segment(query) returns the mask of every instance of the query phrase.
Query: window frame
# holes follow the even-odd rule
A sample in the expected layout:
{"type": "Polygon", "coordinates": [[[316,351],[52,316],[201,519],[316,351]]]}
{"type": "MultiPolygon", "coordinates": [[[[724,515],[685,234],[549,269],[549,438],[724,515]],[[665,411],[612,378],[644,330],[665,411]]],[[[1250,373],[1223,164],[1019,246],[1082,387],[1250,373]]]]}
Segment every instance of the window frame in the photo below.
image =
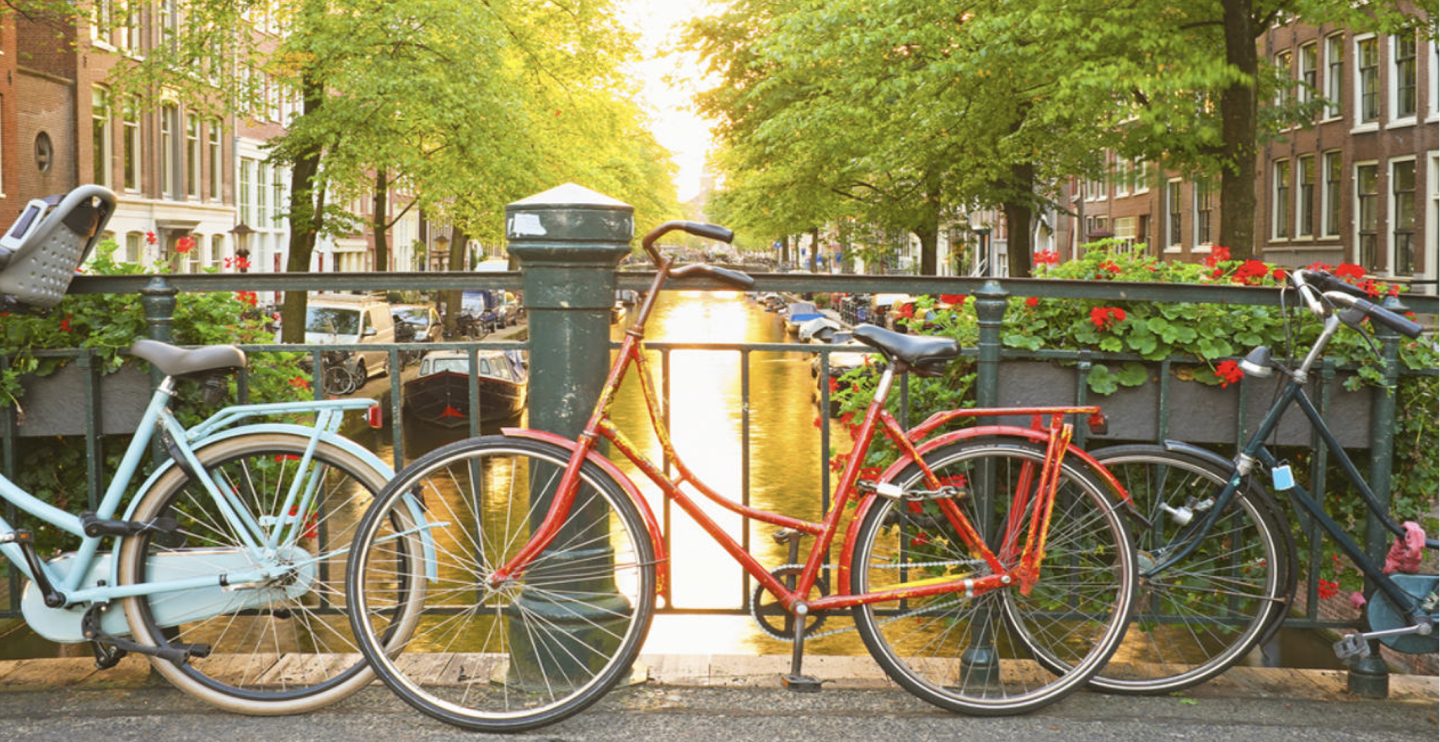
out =
{"type": "Polygon", "coordinates": [[[1344,177],[1345,171],[1343,152],[1339,150],[1330,150],[1322,153],[1322,192],[1320,237],[1324,239],[1339,239],[1341,235],[1341,222],[1344,200],[1344,177]]]}
{"type": "Polygon", "coordinates": [[[1292,239],[1312,240],[1315,236],[1315,224],[1316,168],[1316,157],[1312,154],[1297,156],[1294,171],[1294,190],[1296,199],[1295,210],[1295,226],[1292,239]]]}
{"type": "Polygon", "coordinates": [[[1354,216],[1352,221],[1355,253],[1355,263],[1361,266],[1368,272],[1374,273],[1379,271],[1378,259],[1382,256],[1379,247],[1379,176],[1378,161],[1369,160],[1352,164],[1354,216]],[[1370,192],[1362,191],[1366,184],[1366,179],[1362,174],[1367,170],[1371,171],[1370,182],[1376,190],[1370,192]],[[1366,211],[1370,212],[1372,223],[1366,231],[1366,211]],[[1369,235],[1368,246],[1369,255],[1367,260],[1367,235],[1369,235]]]}
{"type": "Polygon", "coordinates": [[[1288,241],[1293,237],[1291,228],[1293,220],[1291,209],[1293,162],[1288,158],[1273,160],[1271,170],[1271,239],[1277,241],[1288,241]]]}
{"type": "Polygon", "coordinates": [[[1380,76],[1380,48],[1378,38],[1374,33],[1355,36],[1353,40],[1354,52],[1353,74],[1355,82],[1353,86],[1354,100],[1353,120],[1354,130],[1371,130],[1378,128],[1381,113],[1384,109],[1380,76]],[[1362,48],[1369,48],[1373,50],[1373,64],[1369,64],[1368,56],[1362,53],[1362,48]],[[1369,114],[1373,108],[1373,116],[1369,114]]]}
{"type": "Polygon", "coordinates": [[[143,151],[142,126],[143,118],[140,112],[140,105],[138,97],[133,95],[128,97],[122,107],[122,127],[124,131],[123,149],[124,159],[122,165],[124,172],[124,190],[133,193],[141,192],[143,188],[143,151]]]}
{"type": "Polygon", "coordinates": [[[1419,109],[1419,81],[1418,77],[1419,45],[1416,37],[1413,33],[1408,35],[1398,34],[1388,36],[1390,56],[1388,91],[1388,126],[1400,126],[1413,125],[1417,120],[1419,109]],[[1402,44],[1409,41],[1409,57],[1400,57],[1402,44]],[[1401,109],[1402,98],[1408,98],[1411,107],[1408,112],[1401,109]]]}
{"type": "Polygon", "coordinates": [[[1164,252],[1179,252],[1183,250],[1183,181],[1179,178],[1172,178],[1166,180],[1165,203],[1166,224],[1164,252]]]}
{"type": "Polygon", "coordinates": [[[112,182],[113,130],[111,121],[112,115],[109,90],[102,86],[92,86],[92,177],[96,183],[109,188],[112,182]]]}
{"type": "Polygon", "coordinates": [[[1327,101],[1322,116],[1322,121],[1339,119],[1342,115],[1344,93],[1345,50],[1346,46],[1344,33],[1336,33],[1325,37],[1325,78],[1324,96],[1327,101]]]}
{"type": "Polygon", "coordinates": [[[1214,190],[1209,180],[1205,179],[1198,179],[1192,182],[1192,198],[1194,219],[1192,224],[1193,238],[1193,249],[1208,251],[1213,245],[1213,224],[1214,190]]]}
{"type": "Polygon", "coordinates": [[[207,143],[209,151],[210,182],[208,192],[210,201],[221,202],[223,198],[223,129],[220,118],[210,118],[208,125],[209,129],[207,143]]]}
{"type": "Polygon", "coordinates": [[[1416,199],[1418,194],[1419,176],[1415,155],[1409,155],[1389,159],[1387,173],[1389,180],[1387,192],[1389,202],[1386,216],[1388,220],[1387,241],[1387,269],[1392,277],[1410,277],[1414,275],[1419,251],[1415,241],[1417,212],[1416,199]],[[1409,191],[1401,191],[1402,179],[1397,176],[1398,168],[1409,165],[1409,191]],[[1406,260],[1400,261],[1402,236],[1408,245],[1406,260]],[[1408,229],[1402,230],[1400,226],[1404,216],[1408,216],[1408,229]]]}

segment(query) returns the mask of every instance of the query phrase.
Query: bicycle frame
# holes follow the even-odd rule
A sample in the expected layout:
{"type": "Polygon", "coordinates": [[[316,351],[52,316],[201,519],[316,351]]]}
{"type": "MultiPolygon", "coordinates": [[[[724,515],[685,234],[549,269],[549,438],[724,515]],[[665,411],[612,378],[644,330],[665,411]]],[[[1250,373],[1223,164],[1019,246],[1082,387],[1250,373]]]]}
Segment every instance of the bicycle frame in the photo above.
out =
{"type": "MultiPolygon", "coordinates": [[[[1290,373],[1279,395],[1234,461],[1230,481],[1218,492],[1207,516],[1179,535],[1180,550],[1159,561],[1147,574],[1156,574],[1190,556],[1198,547],[1248,476],[1254,472],[1257,463],[1274,471],[1281,463],[1263,442],[1279,424],[1283,415],[1292,405],[1298,406],[1320,437],[1323,445],[1338,461],[1347,479],[1357,488],[1369,511],[1377,516],[1388,530],[1398,536],[1404,535],[1404,528],[1392,519],[1356,466],[1329,428],[1323,417],[1305,390],[1309,370],[1328,340],[1338,328],[1340,320],[1333,316],[1326,319],[1326,328],[1299,369],[1290,373]]],[[[1395,606],[1405,610],[1411,621],[1429,620],[1415,598],[1398,586],[1329,515],[1310,492],[1296,482],[1285,491],[1294,502],[1319,524],[1371,583],[1379,587],[1395,606]]],[[[1208,458],[1214,458],[1208,452],[1180,442],[1168,441],[1164,444],[1173,450],[1186,451],[1208,458]]],[[[1426,548],[1436,549],[1436,539],[1427,539],[1426,548]]]]}
{"type": "Polygon", "coordinates": [[[964,590],[970,597],[1018,582],[1027,593],[1038,575],[1051,508],[1059,481],[1060,467],[1067,455],[1077,455],[1103,477],[1128,502],[1122,487],[1091,458],[1070,444],[1071,426],[1063,420],[1069,414],[1097,415],[1097,407],[1060,407],[953,410],[935,414],[908,433],[884,407],[896,374],[893,365],[886,368],[870,403],[840,479],[832,509],[821,522],[806,521],[744,505],[720,495],[698,478],[676,453],[666,425],[646,357],[643,329],[671,267],[665,260],[620,347],[590,419],[576,441],[535,431],[504,429],[503,435],[539,438],[571,448],[571,458],[544,519],[528,543],[489,578],[494,585],[521,571],[554,540],[572,507],[583,462],[599,463],[629,494],[645,518],[655,542],[661,585],[668,583],[666,561],[652,512],[629,479],[595,450],[597,439],[606,439],[675,502],[787,610],[821,611],[964,590]],[[1047,448],[1032,502],[1019,503],[998,553],[991,550],[951,498],[936,499],[943,513],[972,553],[988,566],[990,574],[978,577],[947,577],[920,579],[879,592],[852,594],[848,587],[848,563],[864,513],[880,494],[859,491],[861,463],[878,430],[883,430],[901,451],[881,482],[913,463],[920,467],[930,488],[939,489],[944,485],[923,461],[923,453],[953,440],[984,435],[1011,434],[1044,441],[1047,448]],[[719,506],[739,515],[816,537],[794,589],[787,588],[700,508],[680,487],[687,483],[719,506]],[[608,410],[631,366],[638,367],[640,385],[650,419],[666,461],[678,472],[672,479],[661,466],[647,458],[609,419],[608,410]],[[819,576],[849,502],[857,497],[861,505],[843,540],[837,589],[834,595],[805,600],[819,576]],[[1031,414],[1034,427],[994,425],[958,431],[926,441],[925,437],[957,418],[1031,414]],[[1037,513],[1025,535],[1013,532],[1026,507],[1037,513]],[[1048,415],[1049,425],[1039,424],[1048,415]]]}
{"type": "MultiPolygon", "coordinates": [[[[94,513],[99,519],[113,518],[159,428],[174,457],[162,465],[145,480],[127,507],[126,521],[143,495],[166,471],[175,466],[186,466],[192,471],[203,471],[195,450],[220,440],[251,433],[285,433],[309,438],[309,445],[299,463],[299,470],[306,470],[317,445],[322,441],[348,451],[381,473],[392,474],[391,469],[378,457],[337,433],[345,411],[375,406],[374,400],[331,400],[232,406],[221,410],[193,428],[186,429],[169,410],[169,400],[174,394],[174,378],[167,378],[156,390],[119,465],[94,513]],[[238,421],[257,416],[315,412],[314,425],[252,423],[236,426],[238,421]]],[[[119,538],[115,539],[107,556],[98,555],[107,535],[86,536],[81,517],[41,501],[0,474],[0,498],[33,516],[82,540],[64,571],[42,561],[40,567],[53,587],[65,597],[66,607],[109,602],[122,598],[270,579],[296,567],[303,568],[335,554],[322,555],[297,563],[254,568],[196,578],[166,579],[125,586],[117,585],[119,538]],[[105,575],[91,575],[97,565],[108,560],[105,575]]],[[[233,494],[206,476],[197,479],[217,504],[229,524],[243,540],[252,564],[266,564],[262,557],[295,536],[294,531],[304,526],[299,516],[269,532],[235,501],[233,494]]],[[[305,512],[316,494],[319,482],[313,477],[296,478],[290,485],[281,512],[305,512]]],[[[27,578],[35,579],[19,545],[3,543],[0,550],[27,578]]],[[[114,610],[108,623],[123,627],[123,615],[114,610]]],[[[0,533],[13,532],[13,527],[0,516],[0,533]]]]}

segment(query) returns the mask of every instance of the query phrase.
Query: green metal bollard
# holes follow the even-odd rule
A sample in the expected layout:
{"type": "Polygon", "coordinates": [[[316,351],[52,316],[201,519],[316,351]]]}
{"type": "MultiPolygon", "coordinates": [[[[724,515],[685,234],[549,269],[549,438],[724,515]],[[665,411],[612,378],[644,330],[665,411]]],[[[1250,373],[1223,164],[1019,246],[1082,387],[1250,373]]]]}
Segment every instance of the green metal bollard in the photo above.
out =
{"type": "MultiPolygon", "coordinates": [[[[629,252],[633,231],[633,207],[575,184],[567,184],[506,206],[506,231],[510,253],[519,259],[529,330],[530,373],[529,426],[573,438],[581,432],[603,388],[610,361],[610,311],[615,299],[615,268],[629,252]]],[[[545,678],[552,686],[558,677],[569,677],[581,682],[591,676],[577,658],[610,653],[577,651],[578,645],[613,650],[622,632],[605,630],[609,618],[629,611],[629,604],[608,578],[569,587],[591,594],[590,609],[577,608],[572,600],[560,606],[538,592],[523,592],[515,610],[547,616],[552,625],[565,630],[541,637],[528,634],[517,622],[507,625],[511,652],[510,681],[524,686],[528,678],[545,678]],[[575,667],[555,667],[556,658],[570,658],[575,667]],[[540,657],[548,660],[543,670],[539,665],[540,657]]],[[[573,513],[554,543],[607,544],[610,514],[601,502],[573,513]]],[[[543,562],[550,565],[607,558],[609,546],[560,554],[550,553],[543,562]]],[[[553,491],[531,492],[533,527],[547,514],[553,491]]],[[[556,581],[557,577],[531,574],[538,581],[556,581]]]]}

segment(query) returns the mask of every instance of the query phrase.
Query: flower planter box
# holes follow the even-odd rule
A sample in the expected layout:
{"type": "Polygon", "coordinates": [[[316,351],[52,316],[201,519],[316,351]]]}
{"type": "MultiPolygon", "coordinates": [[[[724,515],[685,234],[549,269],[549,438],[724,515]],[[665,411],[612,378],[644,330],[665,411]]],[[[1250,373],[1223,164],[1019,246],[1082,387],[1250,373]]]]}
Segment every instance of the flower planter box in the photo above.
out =
{"type": "MultiPolygon", "coordinates": [[[[25,390],[20,399],[21,412],[17,434],[22,437],[81,435],[86,433],[86,418],[90,413],[85,390],[85,376],[92,371],[73,364],[67,364],[51,375],[43,377],[22,376],[21,383],[25,390]]],[[[127,363],[117,372],[105,375],[95,374],[92,378],[95,394],[93,405],[97,432],[104,435],[133,433],[142,417],[152,394],[150,376],[133,365],[127,363]]]]}
{"type": "MultiPolygon", "coordinates": [[[[1168,386],[1168,423],[1165,438],[1193,443],[1235,443],[1241,436],[1240,385],[1223,388],[1175,378],[1172,373],[1168,386]]],[[[1085,403],[1100,406],[1109,420],[1109,431],[1104,435],[1088,434],[1091,441],[1158,441],[1162,411],[1158,364],[1151,366],[1151,380],[1137,387],[1123,387],[1109,396],[1087,391],[1085,403]]],[[[1074,367],[1063,367],[1047,362],[1003,361],[999,376],[999,405],[1008,406],[1068,405],[1078,403],[1077,389],[1085,384],[1074,367]]],[[[1366,448],[1370,444],[1371,390],[1346,391],[1337,382],[1325,416],[1337,438],[1346,448],[1366,448]]],[[[1273,400],[1280,378],[1265,380],[1247,380],[1248,392],[1243,419],[1245,437],[1258,425],[1273,400]]],[[[1297,409],[1292,409],[1283,417],[1276,439],[1281,446],[1310,446],[1312,429],[1307,418],[1297,409]]]]}

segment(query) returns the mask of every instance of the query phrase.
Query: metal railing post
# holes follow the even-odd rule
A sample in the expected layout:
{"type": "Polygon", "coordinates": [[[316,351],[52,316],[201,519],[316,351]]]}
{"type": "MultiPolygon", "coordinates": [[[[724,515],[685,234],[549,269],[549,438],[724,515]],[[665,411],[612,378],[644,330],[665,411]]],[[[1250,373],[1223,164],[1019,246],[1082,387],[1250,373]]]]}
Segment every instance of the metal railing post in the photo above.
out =
{"type": "MultiPolygon", "coordinates": [[[[1383,384],[1372,390],[1370,465],[1370,486],[1383,510],[1389,511],[1395,432],[1395,417],[1399,372],[1399,333],[1376,322],[1374,336],[1381,342],[1381,370],[1383,384]]],[[[1347,685],[1350,692],[1363,698],[1388,698],[1388,666],[1380,654],[1380,642],[1373,639],[1370,643],[1370,655],[1352,664],[1347,673],[1347,685]]],[[[1370,558],[1378,564],[1383,563],[1388,549],[1389,531],[1375,514],[1367,511],[1365,534],[1365,549],[1370,558]]],[[[1381,306],[1402,313],[1405,308],[1393,297],[1387,297],[1381,306]]],[[[1366,592],[1373,594],[1374,586],[1367,581],[1366,592]]]]}

